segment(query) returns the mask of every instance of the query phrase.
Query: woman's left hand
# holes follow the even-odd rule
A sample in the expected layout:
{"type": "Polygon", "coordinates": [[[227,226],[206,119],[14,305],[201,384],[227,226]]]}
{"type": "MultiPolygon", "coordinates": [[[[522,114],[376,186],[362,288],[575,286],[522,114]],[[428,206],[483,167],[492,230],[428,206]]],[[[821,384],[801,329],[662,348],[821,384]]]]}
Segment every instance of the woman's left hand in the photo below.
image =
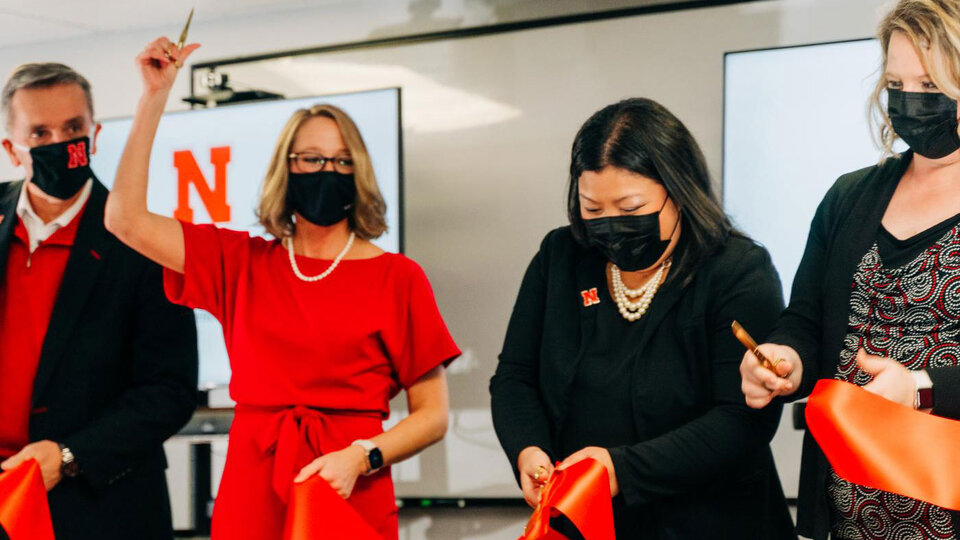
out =
{"type": "Polygon", "coordinates": [[[857,354],[857,361],[861,370],[873,376],[873,380],[862,388],[886,399],[909,407],[914,408],[917,385],[913,377],[905,367],[895,360],[887,358],[868,354],[861,348],[857,354]]]}
{"type": "Polygon", "coordinates": [[[567,457],[556,469],[561,470],[585,459],[593,458],[602,464],[607,470],[610,483],[611,498],[615,496],[619,493],[619,486],[610,454],[607,449],[598,447],[587,447],[567,457]]]}
{"type": "Polygon", "coordinates": [[[352,445],[341,450],[323,455],[301,469],[294,482],[298,483],[307,480],[310,476],[317,474],[345,499],[349,498],[358,478],[368,467],[365,450],[359,446],[352,445]]]}

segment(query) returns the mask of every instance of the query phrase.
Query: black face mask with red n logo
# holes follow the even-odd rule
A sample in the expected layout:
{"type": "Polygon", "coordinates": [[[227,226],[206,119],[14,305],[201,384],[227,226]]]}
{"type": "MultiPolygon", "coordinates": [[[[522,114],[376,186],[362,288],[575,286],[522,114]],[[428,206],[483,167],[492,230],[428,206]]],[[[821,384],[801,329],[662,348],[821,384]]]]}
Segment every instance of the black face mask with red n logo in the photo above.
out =
{"type": "Polygon", "coordinates": [[[74,196],[93,175],[89,165],[90,138],[85,136],[74,140],[31,148],[30,153],[32,160],[33,175],[31,181],[46,194],[59,199],[68,199],[74,196]]]}

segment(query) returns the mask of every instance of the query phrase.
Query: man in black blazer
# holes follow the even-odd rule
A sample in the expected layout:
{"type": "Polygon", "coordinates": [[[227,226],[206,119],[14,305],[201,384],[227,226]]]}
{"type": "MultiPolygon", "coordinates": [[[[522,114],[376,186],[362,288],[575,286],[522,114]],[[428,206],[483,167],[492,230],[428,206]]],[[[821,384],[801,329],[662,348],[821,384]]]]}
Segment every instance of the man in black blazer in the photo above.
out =
{"type": "Polygon", "coordinates": [[[192,311],[170,304],[163,294],[161,269],[124,245],[105,230],[102,217],[108,190],[92,174],[88,164],[100,126],[94,122],[89,82],[67,66],[49,63],[20,65],[6,82],[0,101],[8,139],[1,141],[13,165],[24,168],[26,181],[0,184],[0,448],[1,468],[7,470],[32,457],[40,462],[57,539],[171,539],[171,516],[165,476],[166,463],[162,443],[186,424],[195,407],[197,371],[196,329],[192,311]]]}

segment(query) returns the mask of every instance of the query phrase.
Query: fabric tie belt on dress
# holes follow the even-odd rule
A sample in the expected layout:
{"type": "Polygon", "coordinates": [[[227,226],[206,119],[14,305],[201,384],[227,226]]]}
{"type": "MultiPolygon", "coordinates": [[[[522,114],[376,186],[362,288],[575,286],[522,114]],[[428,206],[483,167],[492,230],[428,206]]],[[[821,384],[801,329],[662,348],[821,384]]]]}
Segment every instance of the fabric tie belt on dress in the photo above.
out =
{"type": "MultiPolygon", "coordinates": [[[[282,407],[265,407],[237,404],[236,409],[237,413],[251,413],[270,414],[271,417],[266,427],[256,437],[257,446],[262,452],[273,455],[272,487],[284,504],[288,503],[293,480],[301,468],[324,453],[323,440],[325,434],[334,431],[331,417],[361,417],[379,420],[384,417],[380,411],[362,410],[319,409],[304,406],[282,407]]],[[[333,448],[328,451],[340,450],[340,448],[333,448]]]]}

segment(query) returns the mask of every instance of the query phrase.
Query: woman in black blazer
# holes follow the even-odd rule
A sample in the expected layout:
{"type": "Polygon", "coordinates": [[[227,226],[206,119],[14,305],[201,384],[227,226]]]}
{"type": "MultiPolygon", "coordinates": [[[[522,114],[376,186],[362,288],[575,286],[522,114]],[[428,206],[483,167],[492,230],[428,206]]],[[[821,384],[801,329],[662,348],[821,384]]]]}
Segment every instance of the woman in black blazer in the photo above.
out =
{"type": "Polygon", "coordinates": [[[516,473],[527,502],[533,506],[557,459],[564,467],[589,456],[604,464],[610,474],[617,538],[766,540],[796,538],[768,444],[777,429],[781,409],[750,410],[742,401],[738,367],[743,350],[730,331],[735,318],[757,336],[766,336],[782,307],[782,291],[767,251],[733,230],[713,196],[702,152],[683,124],[661,105],[647,99],[629,99],[597,111],[580,129],[573,146],[568,203],[569,225],[549,232],[525,274],[491,387],[493,419],[499,439],[516,473]]]}
{"type": "MultiPolygon", "coordinates": [[[[784,360],[778,364],[784,379],[758,368],[752,353],[742,359],[743,389],[749,406],[763,407],[779,394],[774,403],[808,396],[819,379],[836,379],[853,383],[899,404],[960,420],[960,131],[960,71],[960,3],[955,0],[901,0],[880,24],[879,35],[884,61],[873,99],[880,139],[888,153],[899,136],[912,150],[886,158],[881,164],[843,175],[827,193],[816,212],[792,289],[790,305],[761,349],[767,356],[784,360]]],[[[813,437],[808,432],[803,443],[797,520],[799,533],[817,540],[898,540],[957,539],[960,535],[960,513],[910,498],[846,482],[834,473],[813,437]]],[[[900,456],[903,461],[924,459],[923,453],[900,456]]]]}

